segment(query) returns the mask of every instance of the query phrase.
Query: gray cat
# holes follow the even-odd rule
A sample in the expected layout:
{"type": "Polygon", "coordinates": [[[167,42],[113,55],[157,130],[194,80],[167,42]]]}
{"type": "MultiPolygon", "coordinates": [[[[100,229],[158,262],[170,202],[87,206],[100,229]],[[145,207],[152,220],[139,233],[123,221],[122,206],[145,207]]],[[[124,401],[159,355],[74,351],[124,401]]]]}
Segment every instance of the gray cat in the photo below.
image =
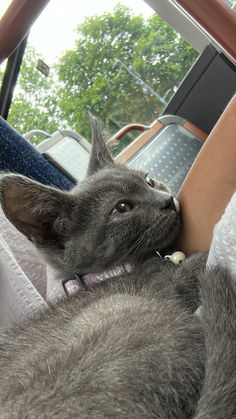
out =
{"type": "Polygon", "coordinates": [[[87,178],[69,193],[45,186],[19,175],[5,175],[1,181],[0,188],[2,205],[7,216],[15,226],[31,240],[58,270],[61,280],[81,278],[80,288],[75,296],[65,298],[21,327],[9,332],[9,341],[0,347],[0,418],[9,419],[73,418],[186,419],[231,419],[236,418],[236,294],[230,275],[220,269],[205,272],[205,256],[190,257],[178,267],[158,256],[155,252],[164,253],[173,243],[179,231],[180,219],[176,203],[162,184],[154,181],[143,173],[115,165],[105,145],[98,122],[93,121],[93,145],[87,178]],[[200,318],[193,313],[202,304],[200,318]]]}

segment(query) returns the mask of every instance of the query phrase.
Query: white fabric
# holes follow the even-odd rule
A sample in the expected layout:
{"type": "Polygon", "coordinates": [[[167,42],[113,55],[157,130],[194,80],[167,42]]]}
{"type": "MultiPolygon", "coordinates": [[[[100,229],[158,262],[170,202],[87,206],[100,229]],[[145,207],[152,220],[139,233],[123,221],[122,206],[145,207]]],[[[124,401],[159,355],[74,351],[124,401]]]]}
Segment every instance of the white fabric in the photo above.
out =
{"type": "Polygon", "coordinates": [[[214,229],[212,242],[209,254],[208,261],[208,266],[212,266],[218,264],[222,266],[226,266],[230,271],[234,279],[236,280],[236,191],[232,197],[226,208],[224,213],[220,221],[216,225],[214,229]]]}
{"type": "Polygon", "coordinates": [[[47,286],[46,301],[53,301],[65,296],[65,293],[61,282],[59,278],[58,280],[58,275],[52,267],[48,265],[47,268],[47,286]]]}
{"type": "Polygon", "coordinates": [[[0,208],[0,223],[1,227],[0,238],[0,328],[8,327],[15,323],[20,323],[25,317],[33,314],[40,309],[45,309],[47,305],[44,298],[46,294],[47,268],[45,264],[40,258],[34,246],[19,232],[15,228],[6,218],[0,208]]]}

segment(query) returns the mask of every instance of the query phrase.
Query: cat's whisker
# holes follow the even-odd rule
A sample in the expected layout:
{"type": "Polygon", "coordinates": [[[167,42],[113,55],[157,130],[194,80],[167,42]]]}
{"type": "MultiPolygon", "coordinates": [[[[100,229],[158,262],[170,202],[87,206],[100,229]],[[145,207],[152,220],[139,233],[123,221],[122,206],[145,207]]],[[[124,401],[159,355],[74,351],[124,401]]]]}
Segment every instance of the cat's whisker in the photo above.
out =
{"type": "MultiPolygon", "coordinates": [[[[133,243],[128,252],[123,255],[118,259],[117,263],[118,265],[122,263],[125,258],[126,260],[128,256],[134,255],[136,247],[137,249],[139,245],[139,242],[142,242],[143,238],[144,237],[141,237],[139,238],[133,243]]],[[[133,261],[134,257],[132,258],[131,256],[130,262],[132,262],[133,261]]]]}
{"type": "Polygon", "coordinates": [[[146,237],[144,237],[143,240],[140,241],[136,247],[135,251],[133,253],[133,259],[137,259],[140,255],[144,254],[146,252],[143,251],[145,247],[145,251],[147,249],[147,245],[144,246],[145,243],[144,240],[146,237]]]}
{"type": "Polygon", "coordinates": [[[50,377],[52,377],[51,369],[50,368],[49,361],[47,358],[46,361],[47,367],[50,377]]]}
{"type": "Polygon", "coordinates": [[[145,248],[146,246],[146,251],[149,246],[149,244],[151,240],[152,235],[151,234],[154,228],[153,226],[149,226],[141,237],[137,240],[135,244],[136,250],[134,248],[133,257],[136,258],[141,254],[142,254],[143,246],[145,240],[146,242],[147,240],[145,248]]]}
{"type": "Polygon", "coordinates": [[[153,228],[152,226],[149,226],[137,240],[133,243],[128,252],[124,255],[118,260],[118,264],[119,264],[130,255],[130,262],[132,263],[137,257],[143,253],[142,251],[144,247],[144,242],[148,239],[147,245],[149,243],[150,243],[151,232],[153,228]],[[148,236],[148,235],[150,235],[149,239],[148,236]]]}

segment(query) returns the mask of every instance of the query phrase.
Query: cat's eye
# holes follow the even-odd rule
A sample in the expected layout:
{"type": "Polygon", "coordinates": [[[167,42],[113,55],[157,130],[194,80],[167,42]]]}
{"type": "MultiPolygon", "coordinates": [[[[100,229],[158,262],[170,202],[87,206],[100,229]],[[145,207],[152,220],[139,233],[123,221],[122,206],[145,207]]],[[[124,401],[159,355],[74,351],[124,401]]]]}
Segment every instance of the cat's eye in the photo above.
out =
{"type": "Polygon", "coordinates": [[[151,187],[154,188],[155,186],[155,181],[148,176],[146,176],[145,181],[146,179],[146,183],[151,187]]]}
{"type": "Polygon", "coordinates": [[[111,212],[111,214],[121,213],[125,213],[131,211],[132,209],[132,205],[129,203],[124,201],[124,202],[117,203],[114,207],[111,212]]]}

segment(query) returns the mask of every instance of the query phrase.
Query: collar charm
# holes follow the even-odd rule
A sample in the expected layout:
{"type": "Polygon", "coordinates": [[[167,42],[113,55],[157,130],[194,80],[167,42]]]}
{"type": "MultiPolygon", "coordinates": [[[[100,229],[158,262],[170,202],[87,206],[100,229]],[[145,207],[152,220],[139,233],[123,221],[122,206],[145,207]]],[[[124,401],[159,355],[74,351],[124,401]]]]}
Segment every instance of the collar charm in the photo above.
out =
{"type": "Polygon", "coordinates": [[[167,255],[163,258],[170,260],[173,264],[178,265],[180,265],[186,258],[185,254],[184,253],[180,251],[177,251],[175,252],[171,255],[167,255]]]}

